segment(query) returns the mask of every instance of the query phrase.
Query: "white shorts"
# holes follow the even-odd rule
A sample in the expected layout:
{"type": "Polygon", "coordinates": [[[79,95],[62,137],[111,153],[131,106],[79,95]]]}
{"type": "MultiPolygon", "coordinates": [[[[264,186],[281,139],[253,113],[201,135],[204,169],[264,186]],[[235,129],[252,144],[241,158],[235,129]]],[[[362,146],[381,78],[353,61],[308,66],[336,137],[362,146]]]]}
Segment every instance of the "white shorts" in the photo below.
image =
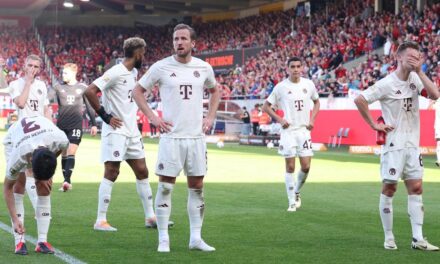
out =
{"type": "Polygon", "coordinates": [[[309,131],[282,131],[279,143],[278,153],[286,158],[290,158],[298,156],[303,157],[313,156],[311,136],[309,131]]]}
{"type": "Polygon", "coordinates": [[[402,180],[417,179],[423,179],[423,163],[419,148],[406,148],[398,150],[389,151],[381,155],[381,173],[382,181],[386,183],[395,183],[401,178],[402,180]]]}
{"type": "Polygon", "coordinates": [[[207,169],[207,151],[205,138],[189,138],[184,139],[176,138],[171,138],[161,137],[159,143],[158,159],[156,166],[156,174],[160,176],[178,177],[182,169],[183,169],[186,176],[205,176],[207,169]]]}
{"type": "Polygon", "coordinates": [[[143,142],[141,137],[127,137],[124,135],[112,133],[101,137],[101,162],[114,161],[121,161],[133,159],[141,159],[145,158],[144,147],[143,142]]]}

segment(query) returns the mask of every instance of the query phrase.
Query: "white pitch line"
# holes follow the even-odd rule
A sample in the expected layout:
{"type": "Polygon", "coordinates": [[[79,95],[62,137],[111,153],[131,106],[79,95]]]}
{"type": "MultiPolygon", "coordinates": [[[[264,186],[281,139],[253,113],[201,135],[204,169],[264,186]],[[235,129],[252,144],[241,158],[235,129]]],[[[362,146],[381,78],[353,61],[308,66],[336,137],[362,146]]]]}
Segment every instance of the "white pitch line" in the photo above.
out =
{"type": "MultiPolygon", "coordinates": [[[[88,264],[70,255],[65,253],[62,251],[55,248],[53,248],[55,252],[54,256],[69,264],[88,264]]],[[[6,232],[11,234],[11,226],[4,223],[0,221],[0,229],[4,230],[6,232]]],[[[34,245],[38,244],[37,243],[37,240],[33,237],[29,235],[25,236],[27,242],[29,242],[34,245]]],[[[12,241],[12,236],[11,239],[12,241]]]]}

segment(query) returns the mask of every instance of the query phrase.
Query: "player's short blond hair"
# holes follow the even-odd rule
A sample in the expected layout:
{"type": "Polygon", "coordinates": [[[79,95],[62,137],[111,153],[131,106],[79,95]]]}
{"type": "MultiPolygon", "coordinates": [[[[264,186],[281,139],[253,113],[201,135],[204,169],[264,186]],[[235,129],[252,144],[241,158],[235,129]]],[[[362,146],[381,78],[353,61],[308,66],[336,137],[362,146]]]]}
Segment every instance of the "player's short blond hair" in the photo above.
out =
{"type": "Polygon", "coordinates": [[[63,65],[63,69],[68,69],[72,71],[73,72],[77,72],[78,70],[78,66],[74,63],[67,63],[63,65]]]}
{"type": "Polygon", "coordinates": [[[195,40],[197,36],[195,30],[190,26],[186,24],[182,23],[177,25],[176,25],[173,30],[173,35],[176,31],[185,29],[189,31],[190,35],[190,39],[193,40],[195,40]]]}
{"type": "Polygon", "coordinates": [[[397,54],[399,54],[410,48],[415,50],[420,51],[420,48],[418,43],[413,41],[405,41],[401,44],[400,44],[397,50],[397,54]]]}
{"type": "Polygon", "coordinates": [[[40,62],[40,66],[41,65],[43,64],[42,60],[38,55],[33,54],[29,55],[28,55],[25,60],[26,65],[29,60],[38,61],[40,62]]]}
{"type": "Polygon", "coordinates": [[[135,50],[146,47],[146,43],[142,38],[136,37],[132,37],[125,40],[124,41],[123,45],[124,55],[126,58],[130,58],[133,57],[134,53],[135,50]]]}

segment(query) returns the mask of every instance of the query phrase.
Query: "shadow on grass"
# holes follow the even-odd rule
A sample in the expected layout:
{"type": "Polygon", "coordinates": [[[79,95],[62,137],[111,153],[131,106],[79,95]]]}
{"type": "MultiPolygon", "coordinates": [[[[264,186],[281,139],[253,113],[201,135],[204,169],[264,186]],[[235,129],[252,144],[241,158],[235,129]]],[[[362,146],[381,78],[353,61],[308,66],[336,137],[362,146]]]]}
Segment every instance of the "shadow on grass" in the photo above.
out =
{"type": "MultiPolygon", "coordinates": [[[[380,183],[307,183],[302,192],[303,207],[295,213],[288,213],[284,183],[207,183],[205,187],[206,213],[203,234],[205,240],[217,248],[215,253],[188,252],[189,225],[186,210],[187,190],[185,184],[177,184],[173,196],[172,220],[177,223],[170,233],[172,253],[168,254],[160,254],[156,252],[157,240],[157,231],[144,228],[144,218],[134,183],[118,183],[114,185],[108,216],[109,222],[118,228],[118,232],[109,233],[92,231],[96,215],[98,183],[88,184],[76,183],[73,191],[65,193],[54,191],[52,195],[52,223],[48,240],[56,247],[88,263],[294,263],[438,263],[439,254],[414,251],[409,248],[411,236],[406,206],[406,197],[403,185],[399,186],[398,192],[394,200],[394,213],[395,233],[399,249],[396,253],[382,249],[383,237],[378,211],[380,183]]],[[[440,227],[437,220],[440,216],[440,183],[425,184],[424,204],[426,212],[424,230],[430,241],[435,244],[440,244],[440,227]]],[[[16,263],[16,257],[11,253],[12,237],[4,232],[0,232],[1,245],[7,248],[2,250],[0,257],[1,263],[16,263]]],[[[36,237],[35,223],[30,205],[26,199],[27,214],[25,223],[29,234],[36,237]]],[[[0,205],[0,221],[8,223],[4,201],[0,205]]],[[[40,256],[31,255],[31,259],[41,261],[40,256]]],[[[152,184],[153,190],[157,190],[157,184],[152,184]]]]}

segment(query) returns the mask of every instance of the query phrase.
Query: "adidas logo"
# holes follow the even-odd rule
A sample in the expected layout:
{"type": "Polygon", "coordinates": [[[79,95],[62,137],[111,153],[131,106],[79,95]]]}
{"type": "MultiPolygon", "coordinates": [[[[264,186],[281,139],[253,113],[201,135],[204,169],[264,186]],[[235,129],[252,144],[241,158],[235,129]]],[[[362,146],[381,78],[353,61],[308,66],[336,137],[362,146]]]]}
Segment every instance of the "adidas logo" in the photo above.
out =
{"type": "Polygon", "coordinates": [[[177,77],[175,73],[173,73],[169,76],[172,77],[177,77]]]}
{"type": "Polygon", "coordinates": [[[396,94],[402,94],[400,90],[397,90],[396,94]]]}
{"type": "Polygon", "coordinates": [[[165,208],[170,207],[166,204],[167,203],[159,205],[156,207],[165,208]]]}
{"type": "Polygon", "coordinates": [[[390,143],[390,147],[393,147],[395,145],[392,143],[390,143]]]}

